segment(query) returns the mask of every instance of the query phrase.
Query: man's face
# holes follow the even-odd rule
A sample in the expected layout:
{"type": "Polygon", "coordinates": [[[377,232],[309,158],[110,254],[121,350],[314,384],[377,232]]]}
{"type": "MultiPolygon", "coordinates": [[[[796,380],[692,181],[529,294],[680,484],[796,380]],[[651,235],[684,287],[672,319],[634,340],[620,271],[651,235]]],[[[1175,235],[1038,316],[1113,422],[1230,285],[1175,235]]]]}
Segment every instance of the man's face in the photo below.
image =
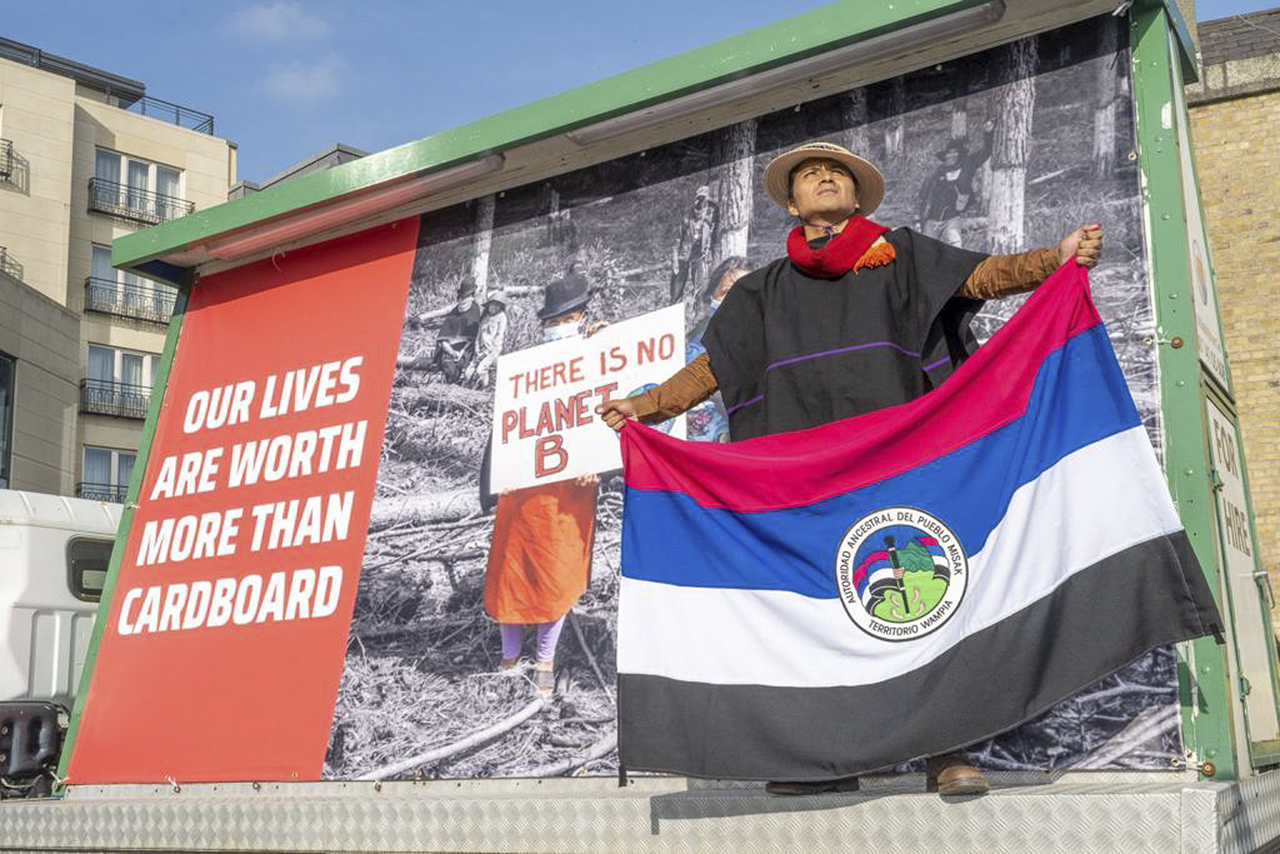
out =
{"type": "Polygon", "coordinates": [[[457,309],[464,312],[469,310],[474,304],[474,298],[471,296],[464,296],[459,298],[457,305],[457,309]]]}
{"type": "Polygon", "coordinates": [[[856,211],[858,203],[856,187],[851,171],[838,161],[825,158],[812,158],[801,163],[793,172],[791,178],[791,198],[788,205],[788,212],[806,222],[814,218],[818,218],[834,224],[849,218],[856,211]]]}
{"type": "Polygon", "coordinates": [[[582,310],[575,310],[568,313],[545,319],[543,323],[544,330],[554,327],[565,327],[580,326],[584,320],[585,314],[582,310]]]}
{"type": "Polygon", "coordinates": [[[960,160],[960,153],[955,149],[948,149],[944,154],[944,162],[947,167],[953,167],[959,164],[960,160]]]}

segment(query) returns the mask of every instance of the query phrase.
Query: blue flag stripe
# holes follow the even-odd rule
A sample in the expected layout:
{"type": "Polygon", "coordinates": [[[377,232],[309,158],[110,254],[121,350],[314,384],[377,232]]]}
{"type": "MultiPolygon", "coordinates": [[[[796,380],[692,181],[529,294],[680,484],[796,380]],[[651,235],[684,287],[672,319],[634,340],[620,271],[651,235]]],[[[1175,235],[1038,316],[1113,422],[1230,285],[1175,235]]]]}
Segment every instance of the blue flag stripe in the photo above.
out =
{"type": "Polygon", "coordinates": [[[956,533],[967,555],[977,554],[1002,516],[1014,492],[1073,451],[1141,424],[1104,329],[1100,325],[1071,339],[1042,362],[1024,416],[995,432],[953,452],[895,477],[807,506],[755,513],[698,507],[686,494],[628,489],[623,536],[622,573],[629,578],[686,586],[790,591],[815,598],[835,598],[834,552],[845,531],[859,518],[886,507],[906,504],[936,515],[956,533]],[[637,536],[637,529],[662,532],[661,538],[637,536]]]}

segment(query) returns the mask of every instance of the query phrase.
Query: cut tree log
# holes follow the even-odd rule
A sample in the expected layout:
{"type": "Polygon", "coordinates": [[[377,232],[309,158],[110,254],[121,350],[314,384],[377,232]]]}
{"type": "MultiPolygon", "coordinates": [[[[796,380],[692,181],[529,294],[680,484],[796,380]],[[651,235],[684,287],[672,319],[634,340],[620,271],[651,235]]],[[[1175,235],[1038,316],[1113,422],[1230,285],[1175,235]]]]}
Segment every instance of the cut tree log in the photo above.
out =
{"type": "Polygon", "coordinates": [[[374,781],[381,780],[437,762],[485,743],[517,727],[536,714],[545,707],[546,702],[540,695],[514,714],[490,726],[475,732],[453,743],[432,749],[377,769],[357,778],[364,781],[374,781]]]}
{"type": "Polygon", "coordinates": [[[480,509],[478,491],[473,487],[443,492],[375,498],[370,516],[369,531],[379,531],[401,523],[418,524],[448,522],[454,522],[479,513],[480,509]]]}

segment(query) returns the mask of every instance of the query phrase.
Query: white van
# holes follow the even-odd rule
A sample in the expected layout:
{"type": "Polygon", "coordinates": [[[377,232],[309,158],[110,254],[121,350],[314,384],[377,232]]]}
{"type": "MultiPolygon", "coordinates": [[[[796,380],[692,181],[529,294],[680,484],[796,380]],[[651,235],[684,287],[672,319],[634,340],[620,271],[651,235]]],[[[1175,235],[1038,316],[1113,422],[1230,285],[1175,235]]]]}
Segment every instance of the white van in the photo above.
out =
{"type": "Polygon", "coordinates": [[[11,490],[0,490],[0,798],[47,793],[80,679],[122,509],[119,504],[11,490]]]}

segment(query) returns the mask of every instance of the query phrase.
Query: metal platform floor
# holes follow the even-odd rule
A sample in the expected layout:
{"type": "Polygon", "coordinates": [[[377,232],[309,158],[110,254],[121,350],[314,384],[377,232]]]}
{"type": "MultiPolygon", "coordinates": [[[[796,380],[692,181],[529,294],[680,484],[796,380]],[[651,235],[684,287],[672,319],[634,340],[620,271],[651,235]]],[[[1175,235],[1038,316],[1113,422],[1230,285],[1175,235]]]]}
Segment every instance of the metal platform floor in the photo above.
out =
{"type": "Polygon", "coordinates": [[[1265,850],[1280,837],[1280,774],[1279,770],[1238,784],[1198,782],[1184,773],[992,774],[993,790],[987,796],[944,799],[925,792],[922,774],[865,778],[861,793],[784,798],[767,795],[760,785],[665,778],[636,778],[623,790],[611,778],[401,783],[289,783],[76,787],[62,800],[0,802],[0,851],[214,851],[757,852],[1031,852],[1124,852],[1229,852],[1233,854],[1265,850]]]}

